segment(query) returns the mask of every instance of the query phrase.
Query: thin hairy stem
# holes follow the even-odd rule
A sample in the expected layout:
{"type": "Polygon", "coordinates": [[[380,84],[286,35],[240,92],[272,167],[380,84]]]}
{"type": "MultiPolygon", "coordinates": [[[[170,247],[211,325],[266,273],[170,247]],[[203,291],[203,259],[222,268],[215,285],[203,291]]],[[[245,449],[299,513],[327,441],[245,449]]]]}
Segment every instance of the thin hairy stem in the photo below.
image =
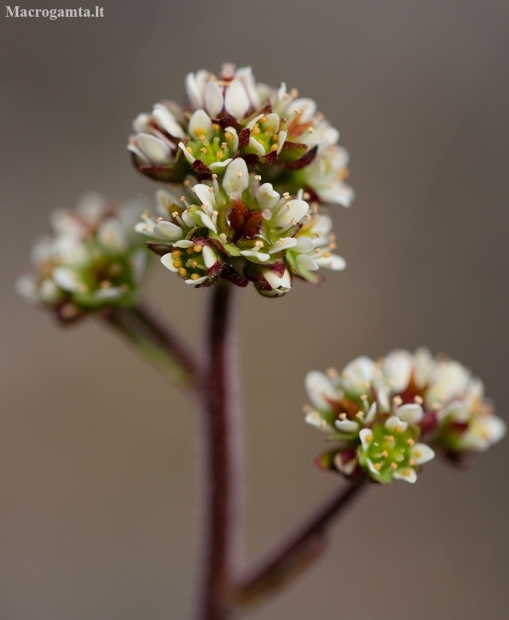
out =
{"type": "Polygon", "coordinates": [[[205,349],[205,366],[201,392],[204,415],[204,466],[205,510],[203,526],[202,571],[198,616],[199,620],[223,620],[229,616],[229,605],[238,539],[238,516],[237,511],[239,474],[238,470],[240,445],[239,428],[240,414],[237,401],[237,366],[235,358],[235,343],[232,298],[235,287],[225,280],[220,280],[211,290],[211,304],[208,310],[208,326],[205,349]]]}
{"type": "Polygon", "coordinates": [[[348,487],[343,487],[330,498],[315,512],[291,535],[266,558],[262,561],[239,582],[235,595],[235,601],[238,606],[246,605],[279,589],[286,585],[320,556],[326,547],[328,529],[336,518],[341,515],[344,511],[367,485],[363,483],[348,483],[348,487]]]}
{"type": "Polygon", "coordinates": [[[114,307],[103,311],[100,315],[103,320],[126,338],[146,357],[168,376],[172,381],[189,386],[198,383],[198,371],[197,364],[193,356],[183,345],[170,329],[161,325],[142,305],[130,308],[114,307]]]}

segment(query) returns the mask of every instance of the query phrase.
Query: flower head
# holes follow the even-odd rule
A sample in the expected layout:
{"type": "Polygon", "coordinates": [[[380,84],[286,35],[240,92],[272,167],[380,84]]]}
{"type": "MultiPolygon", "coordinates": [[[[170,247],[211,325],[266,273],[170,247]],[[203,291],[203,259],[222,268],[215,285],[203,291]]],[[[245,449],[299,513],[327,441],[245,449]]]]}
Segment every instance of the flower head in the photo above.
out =
{"type": "Polygon", "coordinates": [[[250,175],[245,161],[239,157],[228,164],[220,184],[217,178],[208,183],[195,184],[180,199],[170,191],[161,191],[158,195],[158,219],[153,219],[146,212],[136,229],[150,238],[149,246],[160,255],[162,264],[183,278],[189,284],[195,286],[209,286],[222,276],[243,287],[251,280],[259,292],[266,296],[280,296],[289,291],[295,276],[314,283],[321,280],[316,272],[321,266],[340,271],[346,266],[344,260],[330,251],[335,247],[331,235],[331,221],[328,216],[316,213],[301,196],[280,195],[270,183],[262,183],[259,175],[250,175]]]}
{"type": "Polygon", "coordinates": [[[190,173],[200,181],[212,179],[212,173],[222,176],[233,159],[240,156],[245,160],[250,170],[270,179],[274,187],[281,193],[286,190],[296,193],[300,189],[307,191],[314,200],[349,205],[353,196],[352,190],[343,183],[346,173],[347,154],[336,145],[340,135],[317,111],[315,101],[299,97],[295,89],[288,92],[284,83],[278,90],[256,82],[250,67],[237,68],[227,63],[218,76],[204,70],[188,74],[186,81],[187,102],[183,108],[171,100],[155,104],[151,114],[140,114],[133,123],[134,133],[127,144],[137,168],[151,178],[173,183],[181,183],[190,173]],[[314,161],[314,167],[304,174],[314,161]]]}
{"type": "Polygon", "coordinates": [[[143,244],[144,238],[133,230],[134,224],[139,217],[140,205],[132,203],[121,208],[97,194],[88,194],[81,199],[76,210],[59,210],[52,213],[51,222],[54,234],[39,241],[34,247],[32,254],[33,272],[20,278],[17,283],[17,291],[30,301],[37,302],[53,310],[62,321],[73,321],[90,311],[114,305],[130,306],[135,302],[140,282],[145,270],[149,253],[143,244]]]}
{"type": "Polygon", "coordinates": [[[505,423],[495,416],[483,396],[482,383],[459,363],[441,358],[433,358],[427,349],[419,349],[413,354],[403,350],[395,350],[376,362],[364,356],[357,358],[340,373],[332,370],[325,374],[315,371],[307,374],[306,385],[311,404],[307,411],[306,421],[327,433],[329,438],[338,442],[336,447],[322,455],[316,462],[322,467],[336,470],[348,476],[367,477],[378,482],[387,482],[398,478],[414,483],[422,465],[434,457],[434,449],[457,459],[470,452],[483,450],[502,438],[505,432],[505,423]]]}

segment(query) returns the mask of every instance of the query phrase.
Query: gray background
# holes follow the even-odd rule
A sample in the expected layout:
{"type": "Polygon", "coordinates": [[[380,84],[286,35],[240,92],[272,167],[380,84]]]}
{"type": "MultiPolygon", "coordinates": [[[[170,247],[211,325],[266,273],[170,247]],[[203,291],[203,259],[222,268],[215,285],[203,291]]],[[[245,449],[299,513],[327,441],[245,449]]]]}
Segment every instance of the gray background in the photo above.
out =
{"type": "MultiPolygon", "coordinates": [[[[94,321],[66,331],[13,294],[13,282],[26,269],[33,239],[47,230],[47,216],[54,207],[73,206],[80,193],[93,188],[122,199],[141,192],[150,197],[157,186],[132,171],[125,147],[132,118],[161,98],[182,98],[184,74],[202,67],[217,71],[224,60],[252,65],[258,79],[276,86],[283,80],[315,99],[351,154],[351,181],[358,195],[351,210],[333,209],[339,251],[350,264],[344,273],[330,274],[320,289],[301,283],[285,298],[276,302],[258,297],[253,289],[241,292],[241,344],[247,450],[246,483],[246,556],[253,558],[342,482],[313,468],[311,460],[324,446],[322,435],[302,422],[303,378],[308,369],[343,365],[361,352],[376,357],[393,348],[427,345],[435,352],[446,351],[482,377],[502,416],[507,416],[507,375],[509,139],[509,6],[504,0],[359,0],[307,2],[300,0],[206,0],[134,2],[106,0],[104,19],[0,19],[1,271],[2,276],[0,454],[0,617],[4,620],[154,620],[186,618],[192,605],[198,487],[198,423],[192,403],[94,321]]],[[[401,483],[373,490],[334,530],[330,551],[319,564],[273,601],[248,613],[252,620],[330,618],[354,620],[505,619],[509,616],[508,440],[459,473],[433,461],[414,487],[401,483]]],[[[145,289],[146,299],[197,343],[206,291],[191,291],[162,267],[155,269],[145,289]]],[[[71,1],[20,5],[70,8],[80,4],[71,1]]]]}

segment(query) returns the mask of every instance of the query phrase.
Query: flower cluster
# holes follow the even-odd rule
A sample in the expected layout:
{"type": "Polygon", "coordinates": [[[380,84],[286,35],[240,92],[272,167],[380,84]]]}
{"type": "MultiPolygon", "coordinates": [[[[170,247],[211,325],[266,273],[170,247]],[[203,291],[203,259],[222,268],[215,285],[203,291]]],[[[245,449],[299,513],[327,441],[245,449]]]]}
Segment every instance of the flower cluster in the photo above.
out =
{"type": "Polygon", "coordinates": [[[244,287],[251,280],[262,295],[273,297],[282,295],[290,290],[294,276],[316,284],[320,277],[316,272],[320,266],[339,271],[345,267],[344,259],[330,252],[335,247],[330,218],[324,214],[319,214],[302,199],[302,191],[294,199],[288,194],[280,195],[270,183],[261,183],[260,175],[250,175],[244,159],[238,158],[230,162],[220,183],[215,175],[211,182],[197,184],[190,188],[179,198],[170,191],[160,191],[158,195],[158,216],[155,220],[146,213],[135,229],[150,238],[149,247],[160,255],[163,265],[183,278],[188,284],[199,287],[212,285],[220,276],[244,287]]]}
{"type": "Polygon", "coordinates": [[[139,114],[133,124],[135,134],[131,136],[128,146],[135,165],[141,172],[153,179],[173,183],[182,183],[190,173],[200,181],[211,178],[212,174],[222,174],[229,163],[236,157],[244,158],[251,172],[256,172],[271,181],[276,191],[295,194],[301,189],[309,194],[313,200],[349,206],[354,195],[351,189],[346,183],[348,157],[345,150],[337,145],[339,134],[318,112],[314,100],[300,97],[295,89],[288,92],[285,83],[278,90],[256,82],[249,67],[237,68],[227,63],[218,77],[204,70],[188,74],[186,81],[187,104],[183,107],[169,100],[155,104],[151,114],[139,114]]]}
{"type": "Polygon", "coordinates": [[[129,306],[135,304],[140,281],[144,274],[150,253],[144,246],[144,238],[133,230],[142,208],[140,204],[132,203],[121,207],[92,192],[81,199],[76,210],[57,210],[52,214],[51,221],[54,235],[40,240],[32,251],[33,273],[21,277],[17,284],[18,292],[31,301],[39,303],[53,310],[62,321],[74,321],[90,311],[113,305],[129,306]]]}
{"type": "Polygon", "coordinates": [[[413,354],[403,350],[395,350],[376,362],[364,356],[355,359],[340,373],[332,369],[325,374],[315,371],[309,373],[306,378],[306,386],[312,407],[306,406],[306,422],[327,433],[338,445],[318,457],[317,464],[323,468],[336,470],[347,476],[355,478],[367,477],[376,482],[385,483],[398,479],[415,482],[422,465],[433,458],[436,450],[457,461],[472,452],[485,450],[504,436],[506,429],[505,423],[493,414],[492,406],[484,399],[483,384],[458,362],[441,357],[433,358],[427,349],[421,348],[413,354]]]}

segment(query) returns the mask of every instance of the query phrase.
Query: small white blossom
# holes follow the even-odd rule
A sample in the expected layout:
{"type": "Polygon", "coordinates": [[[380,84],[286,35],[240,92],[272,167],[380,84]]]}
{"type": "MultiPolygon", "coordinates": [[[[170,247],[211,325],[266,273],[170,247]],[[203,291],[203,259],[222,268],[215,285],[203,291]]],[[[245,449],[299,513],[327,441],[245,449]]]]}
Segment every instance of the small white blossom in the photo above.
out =
{"type": "Polygon", "coordinates": [[[58,317],[64,321],[75,320],[87,312],[114,304],[131,305],[135,302],[139,285],[145,271],[149,255],[143,245],[143,238],[132,230],[142,208],[139,203],[132,203],[123,207],[118,207],[97,194],[89,194],[82,198],[76,210],[58,210],[51,215],[51,222],[55,235],[44,239],[36,244],[32,253],[33,273],[22,277],[17,284],[17,291],[32,302],[37,302],[55,311],[58,317]]]}
{"type": "Polygon", "coordinates": [[[306,412],[306,422],[325,432],[330,438],[339,442],[338,446],[324,453],[316,462],[324,469],[335,469],[346,475],[356,477],[366,475],[378,482],[388,482],[393,479],[415,482],[421,466],[433,458],[437,449],[447,457],[457,461],[469,453],[484,451],[503,438],[506,432],[506,423],[493,414],[492,406],[484,397],[483,382],[472,376],[469,370],[459,363],[440,356],[434,359],[427,349],[421,348],[413,354],[399,348],[376,362],[365,356],[358,357],[347,365],[342,372],[328,371],[327,375],[316,371],[309,373],[306,379],[306,387],[312,408],[306,412]]]}
{"type": "Polygon", "coordinates": [[[331,221],[329,217],[314,212],[302,197],[302,191],[296,196],[279,194],[270,183],[261,183],[260,176],[250,174],[246,162],[240,157],[228,164],[221,182],[215,177],[212,182],[198,183],[186,190],[180,199],[171,193],[158,193],[158,220],[145,213],[135,230],[150,238],[150,247],[163,256],[163,264],[189,282],[193,279],[195,286],[209,286],[219,277],[227,277],[242,286],[251,281],[263,296],[280,297],[291,289],[294,276],[312,282],[320,281],[314,273],[321,267],[339,270],[345,267],[345,260],[331,252],[331,221]],[[209,267],[203,260],[203,252],[214,252],[214,261],[209,267]],[[182,250],[187,243],[185,258],[182,250]],[[191,246],[199,248],[197,252],[192,251],[191,246]]]}

